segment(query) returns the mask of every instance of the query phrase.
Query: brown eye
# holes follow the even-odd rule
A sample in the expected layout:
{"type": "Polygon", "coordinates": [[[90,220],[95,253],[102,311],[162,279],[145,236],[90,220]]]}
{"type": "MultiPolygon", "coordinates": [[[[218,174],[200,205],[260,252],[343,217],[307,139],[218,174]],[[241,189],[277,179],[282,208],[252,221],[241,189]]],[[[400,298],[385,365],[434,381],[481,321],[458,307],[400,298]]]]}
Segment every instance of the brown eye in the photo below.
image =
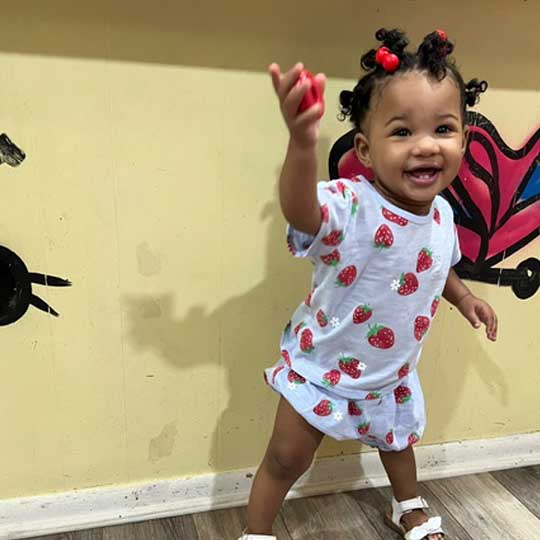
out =
{"type": "Polygon", "coordinates": [[[408,136],[410,133],[410,131],[406,128],[398,128],[400,129],[396,129],[392,134],[393,136],[404,137],[408,136]]]}
{"type": "Polygon", "coordinates": [[[453,131],[452,127],[448,125],[442,125],[437,128],[436,132],[441,134],[445,134],[450,133],[453,131]]]}

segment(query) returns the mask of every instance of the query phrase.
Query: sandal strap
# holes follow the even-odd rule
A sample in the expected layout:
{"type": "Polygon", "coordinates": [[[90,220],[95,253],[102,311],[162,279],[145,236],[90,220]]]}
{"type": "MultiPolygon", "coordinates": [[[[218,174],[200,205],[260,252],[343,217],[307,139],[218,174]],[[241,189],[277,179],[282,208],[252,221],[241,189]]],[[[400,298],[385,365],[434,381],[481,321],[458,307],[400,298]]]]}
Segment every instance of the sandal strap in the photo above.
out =
{"type": "Polygon", "coordinates": [[[425,499],[419,496],[415,498],[399,502],[394,498],[392,498],[392,521],[397,525],[401,525],[401,518],[404,514],[409,513],[415,510],[420,509],[429,508],[429,506],[425,499]]]}
{"type": "Polygon", "coordinates": [[[246,534],[248,535],[242,535],[239,540],[276,540],[276,536],[262,535],[246,534]]]}
{"type": "Polygon", "coordinates": [[[277,540],[275,536],[266,535],[250,534],[246,534],[245,530],[244,530],[241,537],[237,540],[277,540]]]}
{"type": "Polygon", "coordinates": [[[405,540],[424,540],[428,535],[439,534],[445,535],[441,527],[441,517],[437,516],[431,518],[426,522],[419,526],[414,527],[409,531],[405,535],[405,540]]]}

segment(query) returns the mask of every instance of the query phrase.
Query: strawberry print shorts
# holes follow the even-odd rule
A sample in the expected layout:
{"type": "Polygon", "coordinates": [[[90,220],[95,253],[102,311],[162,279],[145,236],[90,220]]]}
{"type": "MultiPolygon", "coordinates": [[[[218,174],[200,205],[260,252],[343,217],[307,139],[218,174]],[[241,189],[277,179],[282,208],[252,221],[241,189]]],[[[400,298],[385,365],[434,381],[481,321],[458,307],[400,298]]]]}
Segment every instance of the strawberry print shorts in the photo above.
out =
{"type": "Polygon", "coordinates": [[[419,441],[423,434],[425,426],[425,403],[416,369],[400,380],[400,385],[392,392],[381,395],[379,392],[373,392],[361,400],[353,400],[337,395],[327,388],[314,384],[307,380],[283,363],[264,371],[266,383],[285,398],[297,412],[311,425],[323,433],[337,440],[357,440],[369,446],[385,451],[400,451],[419,441]]]}

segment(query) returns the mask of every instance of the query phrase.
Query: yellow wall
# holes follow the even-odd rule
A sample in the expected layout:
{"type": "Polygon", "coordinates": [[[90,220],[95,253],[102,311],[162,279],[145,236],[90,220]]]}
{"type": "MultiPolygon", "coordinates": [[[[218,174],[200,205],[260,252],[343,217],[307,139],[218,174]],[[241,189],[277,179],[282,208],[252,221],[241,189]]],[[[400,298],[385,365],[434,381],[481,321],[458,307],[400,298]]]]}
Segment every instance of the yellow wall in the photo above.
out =
{"type": "MultiPolygon", "coordinates": [[[[397,24],[409,30],[414,42],[435,27],[444,27],[457,42],[457,55],[466,77],[481,75],[492,84],[479,109],[493,121],[511,144],[519,145],[540,122],[540,77],[537,32],[540,4],[533,2],[453,2],[451,11],[432,1],[296,2],[214,2],[215,6],[183,2],[86,2],[51,1],[40,3],[25,1],[2,8],[1,36],[0,128],[28,153],[20,169],[0,168],[0,243],[16,251],[32,270],[68,277],[75,283],[72,289],[35,289],[63,315],[58,321],[32,308],[18,324],[0,329],[2,357],[0,384],[0,498],[243,468],[258,464],[272,425],[276,396],[263,385],[261,369],[275,361],[280,330],[308,289],[309,265],[290,258],[284,245],[284,223],[277,206],[275,185],[287,138],[265,69],[273,59],[287,66],[298,59],[330,76],[320,152],[322,178],[326,176],[326,158],[332,142],[349,128],[334,118],[338,92],[353,83],[360,54],[370,46],[375,28],[397,24]]],[[[445,306],[433,330],[421,364],[430,421],[424,443],[493,437],[540,430],[540,376],[537,337],[540,296],[521,302],[508,290],[473,284],[498,310],[501,323],[500,341],[493,346],[445,306]]],[[[358,452],[358,445],[324,442],[320,456],[358,452]]],[[[539,254],[540,241],[507,261],[513,267],[527,256],[539,254]]]]}

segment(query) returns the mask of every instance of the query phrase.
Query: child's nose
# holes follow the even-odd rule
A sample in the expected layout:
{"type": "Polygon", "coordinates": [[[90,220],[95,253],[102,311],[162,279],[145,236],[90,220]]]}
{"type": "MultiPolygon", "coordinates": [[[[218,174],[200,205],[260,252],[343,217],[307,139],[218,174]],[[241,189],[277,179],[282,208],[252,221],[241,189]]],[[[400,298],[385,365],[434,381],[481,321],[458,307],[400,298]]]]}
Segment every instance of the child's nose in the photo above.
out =
{"type": "Polygon", "coordinates": [[[425,136],[418,140],[413,150],[413,154],[417,156],[433,155],[439,152],[440,148],[438,143],[433,137],[429,136],[425,136]]]}

